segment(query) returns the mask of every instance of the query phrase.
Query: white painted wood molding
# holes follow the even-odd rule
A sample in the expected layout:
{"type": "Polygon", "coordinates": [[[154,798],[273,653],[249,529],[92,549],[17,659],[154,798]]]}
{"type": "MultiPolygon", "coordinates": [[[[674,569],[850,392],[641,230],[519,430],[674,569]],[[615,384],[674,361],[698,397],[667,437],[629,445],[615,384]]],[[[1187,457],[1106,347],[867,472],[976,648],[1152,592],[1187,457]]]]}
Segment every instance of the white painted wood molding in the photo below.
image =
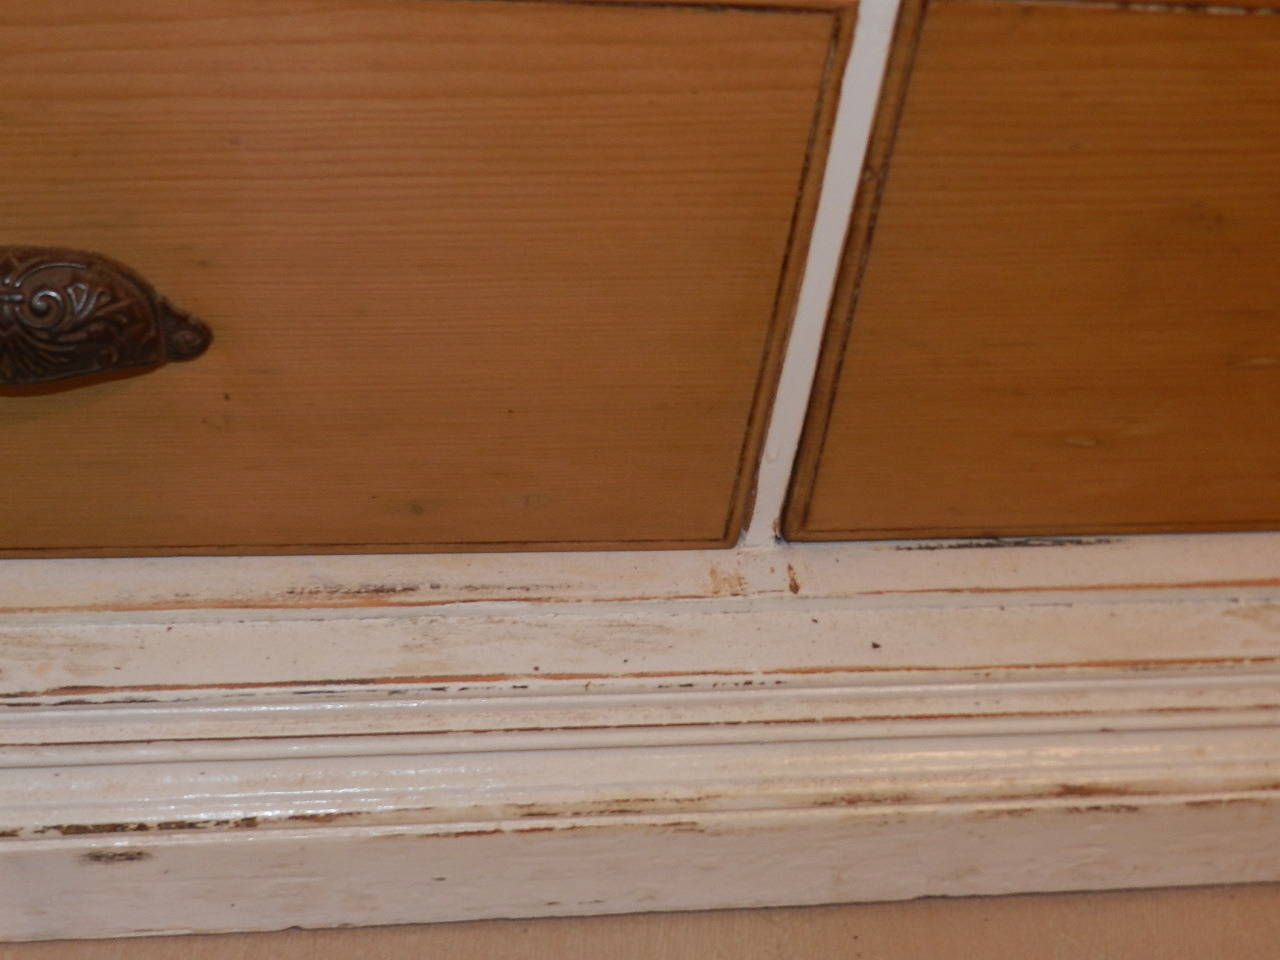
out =
{"type": "MultiPolygon", "coordinates": [[[[1276,879],[1280,810],[1275,799],[1277,733],[1233,731],[1001,737],[719,746],[531,751],[262,762],[230,778],[192,763],[80,774],[76,786],[114,799],[120,812],[139,794],[147,795],[120,833],[48,833],[15,843],[3,858],[6,935],[18,938],[120,935],[700,908],[1276,879]],[[182,786],[190,792],[176,805],[155,802],[154,793],[182,786]]],[[[92,821],[93,801],[67,796],[47,813],[92,821]]],[[[57,781],[50,774],[29,778],[24,793],[57,797],[57,781]]]]}
{"type": "Polygon", "coordinates": [[[669,554],[18,562],[6,565],[0,639],[0,937],[22,939],[364,924],[1280,879],[1280,535],[820,545],[669,554]],[[61,578],[77,563],[123,576],[61,578]]]}
{"type": "Polygon", "coordinates": [[[0,561],[0,940],[24,940],[894,899],[926,896],[1280,880],[1280,534],[784,545],[774,539],[897,2],[864,0],[815,233],[748,535],[738,550],[641,553],[0,561]]]}

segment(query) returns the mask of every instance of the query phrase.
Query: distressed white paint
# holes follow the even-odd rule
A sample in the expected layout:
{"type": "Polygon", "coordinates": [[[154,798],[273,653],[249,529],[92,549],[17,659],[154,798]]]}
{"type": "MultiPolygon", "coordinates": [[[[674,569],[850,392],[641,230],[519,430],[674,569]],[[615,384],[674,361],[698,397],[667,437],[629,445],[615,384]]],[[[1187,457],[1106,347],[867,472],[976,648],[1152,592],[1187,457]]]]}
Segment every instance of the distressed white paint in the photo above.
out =
{"type": "Polygon", "coordinates": [[[1146,591],[1021,590],[1006,596],[932,594],[902,598],[751,596],[724,599],[553,604],[465,604],[441,607],[330,611],[263,616],[245,611],[172,611],[63,623],[57,617],[0,626],[0,703],[187,699],[202,688],[222,687],[225,695],[269,694],[273,689],[371,691],[417,687],[451,694],[520,695],[672,689],[795,688],[820,682],[893,683],[923,674],[971,678],[1058,667],[1081,671],[1219,662],[1238,668],[1273,664],[1280,655],[1280,586],[1146,591]]]}
{"type": "Polygon", "coordinates": [[[95,614],[80,604],[40,604],[60,563],[26,566],[0,630],[0,936],[14,939],[802,903],[917,896],[1278,879],[1280,808],[1280,553],[1271,534],[931,548],[900,544],[803,546],[719,554],[402,558],[400,589],[372,595],[365,589],[384,558],[330,558],[317,582],[310,561],[259,560],[260,581],[230,560],[192,562],[226,578],[182,586],[175,568],[157,561],[92,561],[99,569],[152,564],[167,576],[95,614]],[[534,580],[562,559],[565,583],[534,580]],[[604,590],[598,577],[612,563],[616,589],[604,590]],[[485,599],[469,602],[471,582],[484,584],[485,599]]]}
{"type": "Polygon", "coordinates": [[[208,610],[218,617],[252,610],[254,616],[324,616],[328,610],[420,610],[425,606],[692,599],[760,596],[828,596],[903,599],[931,593],[944,597],[999,597],[1029,590],[1187,590],[1191,584],[1245,590],[1280,586],[1280,532],[1084,538],[789,544],[731,550],[582,552],[498,554],[167,558],[80,560],[0,560],[0,615],[9,623],[66,622],[98,622],[115,613],[132,620],[153,612],[208,610]]]}
{"type": "Polygon", "coordinates": [[[420,686],[394,690],[302,690],[238,696],[211,691],[173,701],[33,706],[15,710],[5,717],[0,761],[11,767],[169,761],[396,754],[420,752],[590,748],[773,741],[875,740],[894,737],[1114,731],[1266,725],[1280,705],[1280,669],[1235,664],[1227,666],[1006,670],[999,679],[900,675],[891,681],[802,683],[803,678],[767,679],[757,688],[697,689],[698,684],[651,681],[651,691],[548,693],[486,689],[456,693],[420,686]]]}
{"type": "Polygon", "coordinates": [[[224,772],[194,763],[81,768],[69,782],[56,771],[30,771],[0,779],[0,817],[24,812],[31,836],[0,842],[0,930],[10,939],[230,930],[739,906],[1280,878],[1280,731],[1181,731],[837,742],[461,753],[241,763],[224,772]],[[82,831],[104,821],[122,823],[122,832],[95,834],[82,831]]]}
{"type": "Polygon", "coordinates": [[[538,819],[452,831],[431,827],[344,828],[321,831],[285,831],[212,840],[203,835],[157,839],[143,861],[98,862],[89,858],[134,850],[126,840],[37,841],[10,859],[2,883],[23,886],[25,908],[10,935],[27,939],[325,926],[344,916],[362,924],[501,917],[525,917],[911,898],[926,895],[1127,887],[1138,877],[1162,886],[1235,879],[1276,880],[1280,810],[1269,796],[1240,793],[1223,808],[1152,799],[1092,805],[1102,812],[1080,813],[1087,805],[1060,803],[973,808],[963,805],[829,809],[581,821],[550,830],[538,819]],[[1234,820],[1235,830],[1223,832],[1224,817],[1234,820]],[[582,863],[608,865],[588,874],[582,863]]]}
{"type": "Polygon", "coordinates": [[[862,0],[859,26],[749,534],[739,550],[641,553],[0,561],[0,940],[676,909],[1280,879],[1280,534],[785,546],[774,540],[897,2],[862,0]]]}
{"type": "Polygon", "coordinates": [[[444,826],[537,819],[554,828],[587,817],[632,817],[845,807],[999,803],[1069,799],[1075,803],[1111,801],[1123,796],[1171,797],[1262,792],[1280,799],[1280,730],[1206,730],[1184,723],[1182,730],[1117,731],[1104,738],[1080,733],[897,738],[868,741],[775,741],[762,731],[757,743],[659,745],[598,750],[428,751],[372,756],[358,751],[332,757],[284,758],[242,765],[235,777],[211,776],[208,763],[179,761],[88,766],[70,783],[64,770],[50,767],[6,771],[0,778],[0,817],[24,810],[24,824],[0,819],[0,827],[33,840],[83,836],[102,823],[149,827],[132,836],[99,836],[138,848],[157,834],[204,833],[213,838],[238,831],[401,823],[444,826]]]}

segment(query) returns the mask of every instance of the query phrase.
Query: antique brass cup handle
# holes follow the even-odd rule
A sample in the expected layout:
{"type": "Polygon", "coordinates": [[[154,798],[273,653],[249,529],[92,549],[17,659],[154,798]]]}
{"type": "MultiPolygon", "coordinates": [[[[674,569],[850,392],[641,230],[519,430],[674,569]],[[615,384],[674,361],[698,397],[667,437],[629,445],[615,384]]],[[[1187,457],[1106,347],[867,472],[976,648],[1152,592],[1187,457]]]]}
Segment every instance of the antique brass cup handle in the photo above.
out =
{"type": "Polygon", "coordinates": [[[173,307],[133,270],[99,254],[67,249],[0,246],[0,386],[21,386],[195,359],[209,347],[213,334],[206,324],[173,307]]]}

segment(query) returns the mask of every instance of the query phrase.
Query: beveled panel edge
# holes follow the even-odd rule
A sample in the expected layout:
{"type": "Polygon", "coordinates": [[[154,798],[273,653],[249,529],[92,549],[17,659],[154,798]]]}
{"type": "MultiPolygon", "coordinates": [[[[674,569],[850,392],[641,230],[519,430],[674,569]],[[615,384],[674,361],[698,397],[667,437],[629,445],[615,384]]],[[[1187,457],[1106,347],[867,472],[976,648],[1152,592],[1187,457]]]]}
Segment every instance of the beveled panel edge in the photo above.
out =
{"type": "Polygon", "coordinates": [[[762,446],[807,258],[808,244],[818,206],[827,154],[839,104],[839,94],[857,22],[859,0],[795,2],[788,0],[742,0],[732,3],[696,0],[488,0],[486,2],[550,4],[573,6],[684,8],[710,11],[821,15],[831,19],[831,32],[800,176],[789,234],[750,409],[723,531],[716,537],[642,540],[417,541],[391,542],[115,545],[87,544],[49,547],[0,545],[0,560],[8,559],[239,556],[275,556],[424,553],[491,553],[564,551],[693,550],[726,550],[735,546],[750,519],[762,446]]]}
{"type": "Polygon", "coordinates": [[[1198,0],[1173,3],[1120,0],[902,0],[876,122],[862,171],[853,215],[848,233],[795,464],[779,524],[782,539],[799,542],[923,540],[943,538],[967,538],[1200,533],[1247,533],[1276,530],[1280,525],[1280,518],[1232,523],[1194,522],[1112,525],[1100,524],[1002,527],[999,533],[972,526],[949,528],[851,528],[819,529],[809,526],[808,515],[837,392],[837,385],[854,325],[861,282],[872,252],[877,215],[891,169],[896,136],[910,87],[912,73],[928,11],[934,3],[1066,7],[1095,10],[1258,16],[1280,15],[1274,0],[1252,0],[1227,4],[1198,0]]]}
{"type": "Polygon", "coordinates": [[[839,9],[832,21],[832,31],[794,208],[785,257],[780,274],[762,359],[757,371],[756,388],[743,439],[736,481],[723,534],[716,545],[726,548],[736,544],[751,518],[765,436],[774,402],[808,259],[807,254],[821,196],[821,188],[839,105],[839,92],[853,44],[858,8],[856,1],[839,9]]]}
{"type": "Polygon", "coordinates": [[[816,480],[839,377],[852,328],[859,286],[869,259],[877,217],[891,163],[893,150],[927,10],[930,0],[902,0],[875,119],[859,181],[853,214],[845,243],[805,422],[780,524],[781,535],[788,540],[806,540],[809,501],[816,480]]]}

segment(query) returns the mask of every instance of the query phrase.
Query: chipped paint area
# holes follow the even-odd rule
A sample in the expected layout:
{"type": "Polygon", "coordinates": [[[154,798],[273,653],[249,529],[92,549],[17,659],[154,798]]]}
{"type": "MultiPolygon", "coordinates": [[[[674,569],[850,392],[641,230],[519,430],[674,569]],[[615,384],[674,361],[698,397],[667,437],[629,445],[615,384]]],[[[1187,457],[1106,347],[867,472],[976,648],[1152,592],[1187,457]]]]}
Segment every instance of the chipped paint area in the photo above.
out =
{"type": "MultiPolygon", "coordinates": [[[[733,569],[731,565],[714,563],[709,564],[708,573],[709,591],[703,596],[716,597],[729,597],[744,596],[750,590],[745,574],[738,570],[733,569]]],[[[694,599],[694,597],[685,597],[681,599],[694,599]]]]}
{"type": "MultiPolygon", "coordinates": [[[[923,809],[881,813],[835,809],[743,819],[667,819],[641,823],[579,824],[572,829],[460,827],[450,831],[393,828],[341,831],[325,843],[283,832],[242,841],[213,839],[158,845],[149,860],[92,861],[74,847],[72,865],[55,876],[26,869],[32,909],[10,900],[0,908],[9,935],[20,940],[65,936],[115,936],[195,929],[210,932],[290,926],[309,927],[716,908],[740,904],[795,904],[1075,889],[1104,885],[1131,887],[1146,882],[1164,886],[1225,879],[1274,880],[1275,828],[1280,820],[1274,803],[1241,803],[1234,807],[1111,804],[1075,810],[1009,806],[972,809],[944,817],[923,809]],[[84,906],[54,919],[33,907],[53,895],[71,898],[84,906]],[[242,909],[245,875],[260,876],[252,912],[242,909]],[[1222,830],[1226,816],[1236,817],[1239,829],[1231,834],[1222,830]],[[102,884],[102,863],[113,870],[111,885],[102,884]],[[1016,865],[994,851],[1017,851],[1016,865]]],[[[15,862],[27,869],[34,854],[15,862]]]]}
{"type": "Polygon", "coordinates": [[[324,697],[272,704],[201,702],[97,705],[81,701],[79,710],[66,711],[61,702],[29,703],[9,717],[0,737],[0,759],[28,764],[71,763],[82,757],[114,762],[260,756],[337,754],[354,750],[489,750],[541,746],[567,749],[641,742],[685,743],[773,740],[862,739],[968,731],[1166,728],[1268,722],[1280,715],[1280,672],[1255,673],[1246,684],[1232,669],[1143,671],[1127,679],[1060,674],[1031,681],[1013,679],[954,682],[919,681],[885,688],[834,685],[788,689],[779,681],[750,680],[696,689],[695,683],[656,684],[655,696],[618,693],[577,696],[447,698],[405,689],[378,701],[326,691],[324,697]],[[272,711],[271,730],[262,730],[262,709],[272,711]]]}
{"type": "MultiPolygon", "coordinates": [[[[950,797],[934,789],[801,794],[763,798],[754,802],[724,794],[677,797],[621,797],[570,804],[524,802],[482,809],[421,808],[379,812],[349,811],[224,819],[88,824],[52,824],[0,832],[0,838],[35,840],[39,839],[206,832],[257,832],[306,828],[415,826],[453,823],[466,814],[468,824],[478,822],[477,813],[500,825],[491,827],[434,830],[422,836],[436,838],[608,828],[630,825],[641,819],[646,824],[704,829],[721,813],[750,811],[774,813],[781,810],[866,809],[899,810],[904,807],[935,806],[940,803],[981,804],[992,814],[1063,811],[1074,814],[1100,812],[1137,812],[1152,803],[1176,802],[1196,809],[1245,803],[1280,805],[1280,782],[1263,777],[1262,782],[1234,784],[1232,795],[1186,798],[1176,790],[1157,790],[1133,784],[1065,783],[1005,792],[964,791],[963,786],[950,797]],[[1082,798],[1109,800],[1105,803],[1080,803],[1082,798]],[[697,814],[698,820],[671,819],[697,814]]],[[[112,847],[85,857],[98,862],[131,862],[151,858],[144,849],[112,847]]]]}
{"type": "Polygon", "coordinates": [[[776,596],[695,601],[541,605],[506,612],[449,610],[303,620],[250,618],[6,625],[0,620],[0,703],[70,707],[100,702],[177,701],[203,697],[306,696],[362,689],[379,698],[407,690],[453,696],[532,696],[768,687],[791,688],[838,682],[882,685],[924,675],[974,679],[1017,671],[1045,675],[1055,671],[1129,671],[1232,667],[1261,670],[1280,659],[1280,591],[1165,591],[1160,595],[1104,590],[1087,599],[998,594],[980,588],[954,605],[947,597],[838,598],[809,596],[813,571],[782,565],[777,575],[795,583],[776,596]]]}
{"type": "Polygon", "coordinates": [[[144,850],[93,850],[82,855],[82,860],[91,864],[107,864],[134,863],[150,859],[154,855],[144,850]]]}
{"type": "Polygon", "coordinates": [[[744,741],[674,745],[638,742],[591,750],[557,749],[552,735],[542,749],[488,752],[372,751],[299,758],[287,751],[249,763],[229,761],[210,767],[185,760],[76,767],[50,766],[0,769],[0,827],[11,844],[100,837],[115,849],[147,849],[146,837],[185,834],[256,834],[262,832],[459,824],[496,830],[555,829],[567,824],[752,814],[763,811],[1044,804],[1055,809],[1118,802],[1147,804],[1243,795],[1280,798],[1280,726],[1208,730],[1192,717],[1184,728],[1166,730],[1019,732],[861,740],[770,740],[767,726],[744,741]],[[102,817],[109,810],[132,813],[123,817],[102,817]]]}

